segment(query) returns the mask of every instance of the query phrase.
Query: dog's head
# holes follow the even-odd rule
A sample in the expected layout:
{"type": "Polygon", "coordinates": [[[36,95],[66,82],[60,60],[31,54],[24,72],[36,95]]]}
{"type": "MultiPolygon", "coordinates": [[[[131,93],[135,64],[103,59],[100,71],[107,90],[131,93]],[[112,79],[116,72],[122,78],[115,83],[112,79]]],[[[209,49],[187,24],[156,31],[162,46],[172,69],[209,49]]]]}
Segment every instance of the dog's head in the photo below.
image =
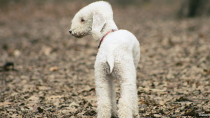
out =
{"type": "Polygon", "coordinates": [[[101,32],[103,28],[106,23],[107,20],[113,19],[113,13],[111,7],[111,6],[109,3],[102,1],[98,2],[91,3],[90,5],[89,5],[83,8],[76,14],[72,20],[71,28],[69,31],[69,33],[78,38],[81,38],[92,33],[92,31],[94,31],[101,32]]]}

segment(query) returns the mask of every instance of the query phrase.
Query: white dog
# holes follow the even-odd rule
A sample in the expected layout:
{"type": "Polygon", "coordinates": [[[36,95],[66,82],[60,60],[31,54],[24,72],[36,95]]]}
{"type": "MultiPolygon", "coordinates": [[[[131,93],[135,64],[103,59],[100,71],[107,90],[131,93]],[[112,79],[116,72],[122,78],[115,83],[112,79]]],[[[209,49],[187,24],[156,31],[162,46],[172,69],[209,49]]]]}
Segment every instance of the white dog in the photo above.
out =
{"type": "Polygon", "coordinates": [[[95,79],[96,91],[98,104],[97,111],[98,113],[97,118],[108,118],[117,116],[116,99],[115,87],[113,80],[115,78],[119,80],[121,87],[121,97],[119,101],[118,109],[118,116],[121,118],[126,118],[139,117],[138,110],[138,100],[136,84],[136,70],[140,57],[140,45],[138,41],[134,35],[128,31],[124,30],[118,30],[118,29],[113,19],[113,12],[111,6],[108,2],[101,1],[90,4],[79,11],[75,16],[72,21],[71,29],[68,31],[74,36],[80,38],[85,36],[91,34],[95,39],[100,41],[98,54],[97,55],[95,65],[95,79]]]}

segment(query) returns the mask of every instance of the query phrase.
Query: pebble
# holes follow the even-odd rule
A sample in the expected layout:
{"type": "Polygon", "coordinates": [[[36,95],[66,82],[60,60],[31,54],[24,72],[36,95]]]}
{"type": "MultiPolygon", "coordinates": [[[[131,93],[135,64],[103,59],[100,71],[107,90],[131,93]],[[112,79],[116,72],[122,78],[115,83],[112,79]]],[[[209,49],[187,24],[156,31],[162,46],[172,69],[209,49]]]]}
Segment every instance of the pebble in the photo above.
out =
{"type": "Polygon", "coordinates": [[[17,110],[15,109],[7,109],[7,111],[11,112],[15,112],[17,110]]]}
{"type": "Polygon", "coordinates": [[[153,113],[154,117],[159,118],[161,118],[163,116],[159,114],[154,114],[153,113]]]}

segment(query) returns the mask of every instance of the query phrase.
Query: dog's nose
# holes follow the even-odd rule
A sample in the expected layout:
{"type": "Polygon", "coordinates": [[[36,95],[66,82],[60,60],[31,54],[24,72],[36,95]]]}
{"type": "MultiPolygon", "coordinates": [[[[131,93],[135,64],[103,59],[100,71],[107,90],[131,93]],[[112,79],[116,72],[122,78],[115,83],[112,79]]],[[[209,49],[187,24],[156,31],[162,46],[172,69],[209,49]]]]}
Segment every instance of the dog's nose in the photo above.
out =
{"type": "Polygon", "coordinates": [[[70,29],[69,31],[70,35],[72,32],[70,29]]]}

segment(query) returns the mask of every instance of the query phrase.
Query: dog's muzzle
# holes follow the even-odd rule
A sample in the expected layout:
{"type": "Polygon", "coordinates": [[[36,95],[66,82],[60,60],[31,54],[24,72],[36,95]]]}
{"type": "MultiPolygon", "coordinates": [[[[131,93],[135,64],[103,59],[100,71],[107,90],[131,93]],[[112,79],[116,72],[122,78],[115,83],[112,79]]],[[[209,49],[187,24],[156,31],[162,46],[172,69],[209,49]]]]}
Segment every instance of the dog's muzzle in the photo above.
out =
{"type": "Polygon", "coordinates": [[[85,36],[87,35],[85,33],[81,34],[73,33],[72,30],[69,30],[69,33],[73,36],[77,38],[81,38],[85,36]]]}
{"type": "Polygon", "coordinates": [[[82,38],[87,35],[89,35],[91,30],[87,31],[89,32],[81,33],[76,33],[71,30],[69,30],[69,33],[73,36],[77,38],[82,38]]]}

